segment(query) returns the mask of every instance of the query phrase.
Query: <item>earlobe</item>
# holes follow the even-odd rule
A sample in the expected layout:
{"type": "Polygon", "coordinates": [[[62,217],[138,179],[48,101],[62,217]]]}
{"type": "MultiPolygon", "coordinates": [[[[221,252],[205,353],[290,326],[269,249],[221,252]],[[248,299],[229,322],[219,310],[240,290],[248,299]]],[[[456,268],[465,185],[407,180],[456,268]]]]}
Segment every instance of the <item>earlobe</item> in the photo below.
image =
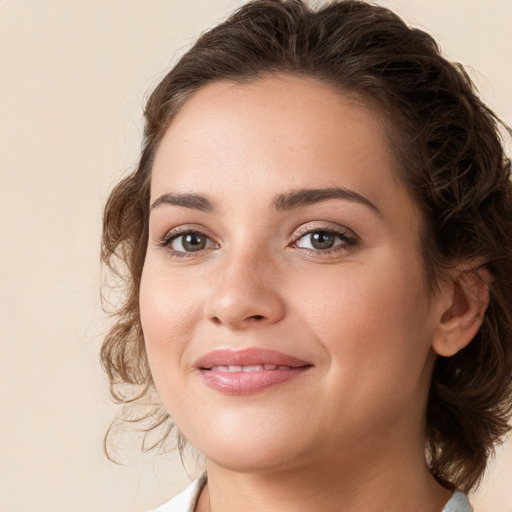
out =
{"type": "Polygon", "coordinates": [[[489,287],[492,277],[490,272],[485,268],[480,268],[476,270],[459,269],[452,279],[446,297],[445,306],[440,317],[432,343],[432,347],[438,355],[446,357],[452,356],[470,343],[480,328],[490,300],[489,287]]]}

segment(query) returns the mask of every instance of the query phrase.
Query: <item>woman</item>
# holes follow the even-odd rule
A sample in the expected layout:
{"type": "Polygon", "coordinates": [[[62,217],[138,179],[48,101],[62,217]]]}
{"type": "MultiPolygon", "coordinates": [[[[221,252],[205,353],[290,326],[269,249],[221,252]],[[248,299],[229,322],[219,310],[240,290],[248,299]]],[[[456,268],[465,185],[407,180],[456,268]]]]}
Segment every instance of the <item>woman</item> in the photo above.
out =
{"type": "Polygon", "coordinates": [[[463,70],[443,59],[430,35],[408,27],[389,10],[352,0],[333,3],[315,12],[300,1],[261,0],[247,4],[221,25],[204,34],[156,88],[146,106],[145,140],[138,169],[114,188],[105,210],[103,260],[112,266],[118,256],[127,267],[130,287],[116,323],[104,342],[102,358],[118,401],[143,400],[156,389],[161,399],[150,428],[179,429],[181,447],[186,439],[206,457],[206,474],[158,511],[375,511],[470,511],[465,493],[478,484],[493,448],[510,428],[512,362],[512,185],[493,114],[480,102],[463,70]],[[117,385],[134,384],[135,396],[120,395],[117,385]]]}

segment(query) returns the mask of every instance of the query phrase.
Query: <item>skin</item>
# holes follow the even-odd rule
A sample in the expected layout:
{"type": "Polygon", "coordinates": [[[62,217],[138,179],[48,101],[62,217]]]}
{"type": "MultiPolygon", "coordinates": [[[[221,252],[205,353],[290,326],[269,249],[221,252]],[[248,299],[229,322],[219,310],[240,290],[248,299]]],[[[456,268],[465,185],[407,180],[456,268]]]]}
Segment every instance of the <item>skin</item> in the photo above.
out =
{"type": "Polygon", "coordinates": [[[209,482],[199,501],[198,511],[339,511],[385,510],[440,511],[451,495],[432,478],[424,460],[425,407],[436,352],[453,353],[472,338],[479,326],[467,321],[464,337],[459,336],[462,315],[470,315],[468,302],[449,279],[434,298],[428,294],[419,246],[420,216],[413,201],[396,177],[397,164],[387,144],[380,116],[362,102],[313,80],[287,76],[275,76],[247,84],[220,82],[203,87],[184,105],[168,129],[156,154],[152,177],[148,248],[140,289],[140,311],[147,352],[155,384],[167,409],[188,440],[206,457],[209,482]],[[311,363],[312,367],[299,378],[244,396],[227,395],[206,386],[195,365],[198,359],[214,349],[250,347],[277,350],[311,363]],[[276,194],[331,187],[344,188],[366,199],[333,198],[288,209],[273,208],[276,194]],[[166,194],[198,194],[211,202],[211,210],[159,201],[166,194]],[[313,248],[310,233],[334,229],[333,247],[326,251],[313,248]],[[185,252],[183,233],[202,232],[208,241],[202,250],[185,252]]]}

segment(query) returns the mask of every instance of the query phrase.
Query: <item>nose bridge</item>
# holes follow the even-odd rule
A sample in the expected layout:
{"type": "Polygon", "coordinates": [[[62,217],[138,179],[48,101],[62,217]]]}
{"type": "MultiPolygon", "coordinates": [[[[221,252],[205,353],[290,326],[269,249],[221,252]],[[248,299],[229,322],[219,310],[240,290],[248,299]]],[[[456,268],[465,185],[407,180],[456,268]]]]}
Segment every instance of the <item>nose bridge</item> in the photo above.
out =
{"type": "Polygon", "coordinates": [[[220,323],[235,329],[240,329],[256,323],[262,324],[276,323],[284,314],[284,305],[278,284],[278,273],[277,263],[270,253],[270,250],[250,244],[244,247],[238,248],[234,247],[220,258],[218,272],[214,279],[210,295],[207,301],[205,314],[208,318],[216,323],[220,323]]]}

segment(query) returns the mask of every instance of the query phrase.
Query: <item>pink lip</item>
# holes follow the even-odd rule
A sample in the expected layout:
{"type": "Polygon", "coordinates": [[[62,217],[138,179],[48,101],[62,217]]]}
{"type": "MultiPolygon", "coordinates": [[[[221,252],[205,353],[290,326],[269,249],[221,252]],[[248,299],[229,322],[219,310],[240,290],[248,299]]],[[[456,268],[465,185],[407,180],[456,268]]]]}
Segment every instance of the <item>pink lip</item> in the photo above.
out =
{"type": "Polygon", "coordinates": [[[206,385],[219,392],[232,395],[244,395],[257,392],[278,384],[288,381],[304,373],[313,366],[310,362],[304,361],[289,355],[266,349],[251,348],[240,350],[221,349],[211,352],[202,357],[197,361],[196,366],[200,372],[206,385]],[[229,371],[215,367],[243,366],[256,366],[263,365],[277,368],[248,371],[229,371]]]}

